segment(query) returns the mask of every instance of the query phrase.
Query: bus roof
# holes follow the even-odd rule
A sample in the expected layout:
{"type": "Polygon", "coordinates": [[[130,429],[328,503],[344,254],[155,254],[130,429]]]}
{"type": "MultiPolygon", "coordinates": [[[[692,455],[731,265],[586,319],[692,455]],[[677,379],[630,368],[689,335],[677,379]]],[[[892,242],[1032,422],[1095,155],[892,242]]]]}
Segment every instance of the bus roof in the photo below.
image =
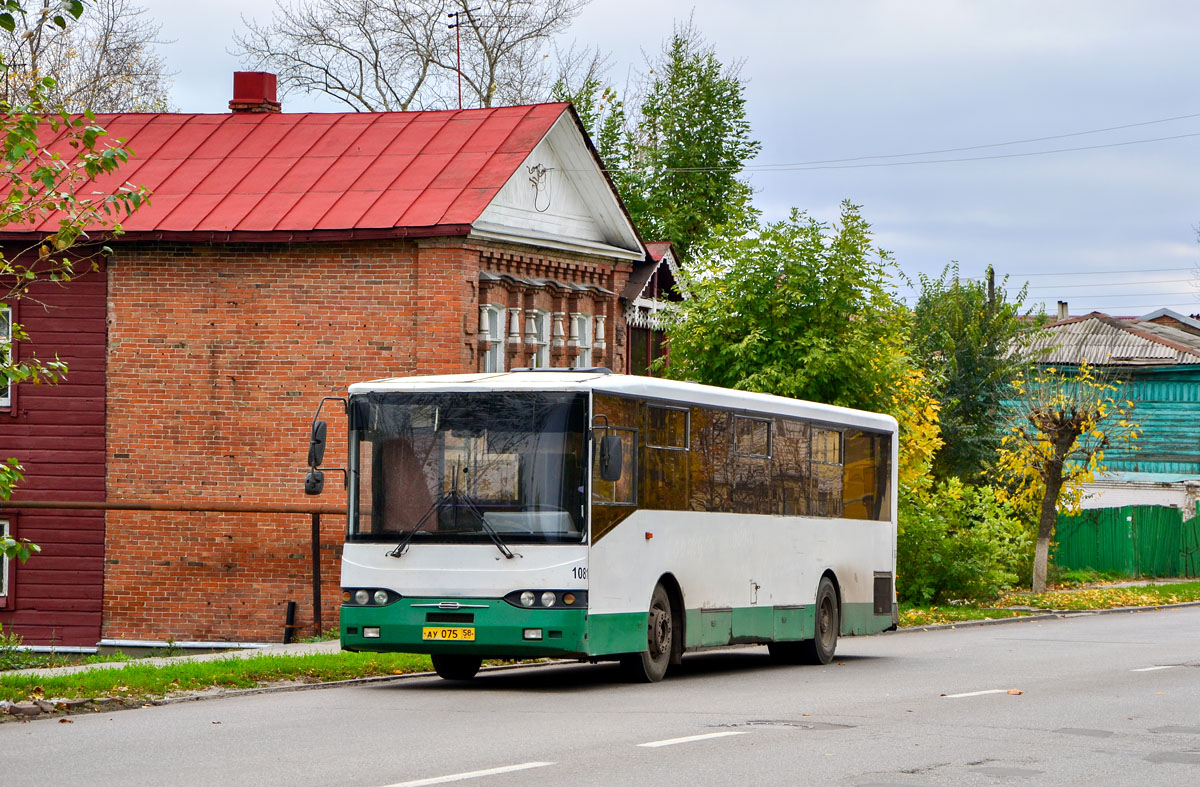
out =
{"type": "Polygon", "coordinates": [[[482,373],[388,378],[354,384],[349,387],[350,396],[372,392],[415,392],[552,391],[593,391],[658,400],[668,403],[711,406],[842,423],[890,432],[898,431],[896,421],[891,416],[778,396],[644,376],[584,370],[538,370],[495,373],[482,373]]]}

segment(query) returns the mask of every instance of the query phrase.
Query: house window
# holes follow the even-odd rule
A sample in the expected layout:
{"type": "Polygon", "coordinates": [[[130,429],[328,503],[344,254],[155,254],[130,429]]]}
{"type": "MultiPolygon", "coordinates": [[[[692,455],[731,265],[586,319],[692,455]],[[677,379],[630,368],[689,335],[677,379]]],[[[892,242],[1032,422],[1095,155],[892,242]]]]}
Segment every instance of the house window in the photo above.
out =
{"type": "Polygon", "coordinates": [[[573,361],[573,366],[584,368],[593,366],[593,340],[592,315],[583,313],[576,313],[571,316],[571,338],[577,351],[573,361]]]}
{"type": "MultiPolygon", "coordinates": [[[[0,554],[0,600],[7,598],[9,591],[9,558],[0,554]]],[[[0,537],[6,537],[9,533],[9,522],[6,520],[0,520],[0,537]]]]}
{"type": "MultiPolygon", "coordinates": [[[[5,304],[0,304],[0,368],[7,368],[11,361],[12,319],[11,307],[5,304]]],[[[0,408],[11,407],[11,389],[7,377],[0,374],[0,408]]]]}
{"type": "Polygon", "coordinates": [[[502,306],[487,305],[481,308],[480,340],[484,347],[482,372],[504,372],[505,344],[505,325],[506,311],[502,306]]]}
{"type": "Polygon", "coordinates": [[[550,344],[551,316],[549,312],[541,310],[531,310],[527,312],[526,343],[532,347],[531,367],[536,368],[548,368],[550,364],[550,344]]]}

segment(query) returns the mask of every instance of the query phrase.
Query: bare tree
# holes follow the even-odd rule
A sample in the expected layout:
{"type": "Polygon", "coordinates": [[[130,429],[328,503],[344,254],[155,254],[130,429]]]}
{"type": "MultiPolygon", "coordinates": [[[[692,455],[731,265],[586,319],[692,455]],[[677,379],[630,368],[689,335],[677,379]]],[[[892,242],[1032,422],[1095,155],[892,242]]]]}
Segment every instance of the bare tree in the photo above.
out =
{"type": "Polygon", "coordinates": [[[32,84],[47,77],[55,79],[55,87],[48,92],[47,100],[73,113],[88,109],[98,112],[156,112],[169,110],[168,91],[172,77],[157,49],[161,27],[150,18],[145,9],[125,0],[95,0],[78,24],[61,27],[46,22],[56,12],[50,0],[42,0],[40,9],[18,17],[14,31],[0,33],[0,54],[9,67],[6,77],[5,95],[14,98],[27,95],[32,84]]]}
{"type": "Polygon", "coordinates": [[[235,52],[249,67],[276,72],[285,93],[291,90],[325,94],[360,112],[457,107],[458,49],[456,34],[461,40],[461,75],[465,106],[487,106],[544,100],[555,76],[548,62],[552,36],[565,30],[589,0],[276,0],[276,10],[269,23],[243,18],[246,30],[235,36],[235,52]]]}

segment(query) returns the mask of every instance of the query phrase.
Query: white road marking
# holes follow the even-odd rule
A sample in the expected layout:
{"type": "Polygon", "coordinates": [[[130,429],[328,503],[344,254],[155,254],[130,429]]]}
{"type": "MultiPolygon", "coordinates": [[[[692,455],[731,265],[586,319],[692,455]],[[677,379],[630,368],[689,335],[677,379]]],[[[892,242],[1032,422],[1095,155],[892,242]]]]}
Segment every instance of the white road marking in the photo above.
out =
{"type": "Polygon", "coordinates": [[[969,697],[1001,693],[1007,693],[1007,690],[1003,689],[993,689],[991,690],[986,690],[954,694],[943,695],[944,698],[958,698],[969,697]]]}
{"type": "Polygon", "coordinates": [[[1169,669],[1174,667],[1178,665],[1162,665],[1136,669],[1132,670],[1134,672],[1146,672],[1169,669]]]}
{"type": "Polygon", "coordinates": [[[555,764],[551,762],[530,762],[521,764],[468,772],[405,782],[389,785],[385,787],[422,787],[426,785],[434,785],[525,770],[549,766],[555,764]]]}
{"type": "Polygon", "coordinates": [[[654,748],[717,738],[746,734],[747,731],[725,731],[663,740],[638,744],[639,747],[654,748]]]}

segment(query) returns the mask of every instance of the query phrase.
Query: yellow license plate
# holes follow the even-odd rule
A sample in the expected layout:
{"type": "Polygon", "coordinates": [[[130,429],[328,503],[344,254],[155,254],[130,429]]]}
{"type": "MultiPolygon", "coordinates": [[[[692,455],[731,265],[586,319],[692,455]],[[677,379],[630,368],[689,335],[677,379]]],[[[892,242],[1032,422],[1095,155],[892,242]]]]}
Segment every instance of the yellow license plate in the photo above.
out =
{"type": "Polygon", "coordinates": [[[475,637],[475,629],[455,627],[451,628],[443,627],[424,627],[422,630],[422,640],[445,641],[474,641],[475,637]]]}

